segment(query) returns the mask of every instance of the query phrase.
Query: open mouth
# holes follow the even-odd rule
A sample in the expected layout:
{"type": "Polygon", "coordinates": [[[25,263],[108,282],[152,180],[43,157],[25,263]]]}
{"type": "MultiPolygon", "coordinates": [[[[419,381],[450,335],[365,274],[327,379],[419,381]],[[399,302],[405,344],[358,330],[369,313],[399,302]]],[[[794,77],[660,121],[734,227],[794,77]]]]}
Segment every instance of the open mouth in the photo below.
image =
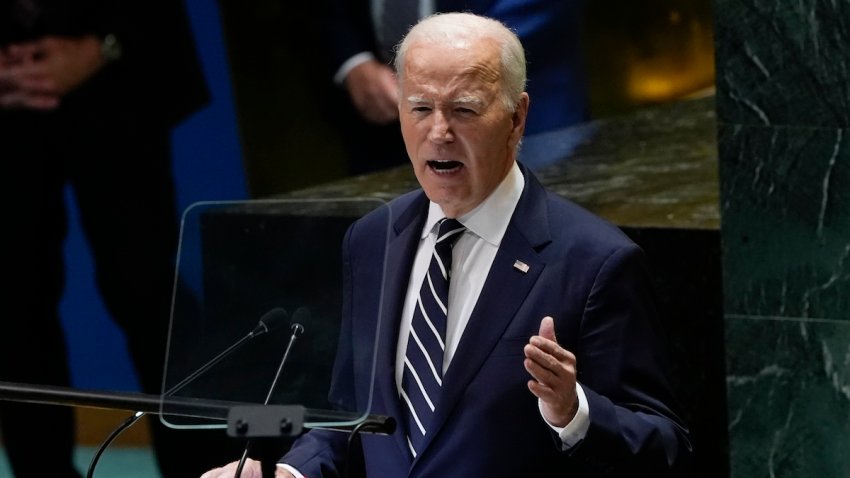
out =
{"type": "Polygon", "coordinates": [[[438,173],[444,174],[454,172],[462,168],[464,163],[452,160],[429,160],[427,163],[430,168],[434,171],[438,173]]]}

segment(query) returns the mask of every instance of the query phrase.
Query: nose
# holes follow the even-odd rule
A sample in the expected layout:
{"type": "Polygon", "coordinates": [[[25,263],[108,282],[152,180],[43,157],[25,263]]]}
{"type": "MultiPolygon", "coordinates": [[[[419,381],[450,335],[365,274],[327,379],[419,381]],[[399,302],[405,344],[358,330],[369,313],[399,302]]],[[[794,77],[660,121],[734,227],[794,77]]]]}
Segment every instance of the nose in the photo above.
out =
{"type": "Polygon", "coordinates": [[[453,137],[448,118],[443,112],[437,110],[432,116],[433,123],[431,124],[428,135],[429,140],[436,143],[443,143],[452,141],[453,137]]]}

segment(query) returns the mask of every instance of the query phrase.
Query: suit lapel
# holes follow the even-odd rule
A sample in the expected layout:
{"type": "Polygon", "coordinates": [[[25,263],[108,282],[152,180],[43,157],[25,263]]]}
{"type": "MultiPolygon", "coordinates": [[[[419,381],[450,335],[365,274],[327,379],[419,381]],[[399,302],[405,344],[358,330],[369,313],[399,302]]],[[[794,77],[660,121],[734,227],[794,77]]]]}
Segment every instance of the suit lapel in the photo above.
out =
{"type": "Polygon", "coordinates": [[[405,413],[401,406],[395,381],[395,366],[397,342],[401,315],[408,282],[423,223],[427,216],[427,200],[423,193],[405,209],[394,223],[392,234],[388,244],[386,273],[380,326],[377,363],[380,367],[376,372],[375,385],[387,407],[387,415],[398,418],[399,428],[393,435],[403,454],[409,457],[409,450],[406,439],[406,431],[403,426],[405,413]]]}

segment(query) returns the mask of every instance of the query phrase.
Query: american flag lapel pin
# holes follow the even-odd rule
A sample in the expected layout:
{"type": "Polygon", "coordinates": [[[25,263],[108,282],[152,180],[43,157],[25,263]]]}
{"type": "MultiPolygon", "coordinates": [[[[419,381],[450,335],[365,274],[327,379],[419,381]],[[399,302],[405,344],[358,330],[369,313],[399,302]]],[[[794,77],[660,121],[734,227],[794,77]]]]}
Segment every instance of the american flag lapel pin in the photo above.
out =
{"type": "Polygon", "coordinates": [[[523,273],[527,273],[530,269],[528,265],[520,260],[516,260],[514,264],[513,265],[514,268],[522,272],[523,273]]]}

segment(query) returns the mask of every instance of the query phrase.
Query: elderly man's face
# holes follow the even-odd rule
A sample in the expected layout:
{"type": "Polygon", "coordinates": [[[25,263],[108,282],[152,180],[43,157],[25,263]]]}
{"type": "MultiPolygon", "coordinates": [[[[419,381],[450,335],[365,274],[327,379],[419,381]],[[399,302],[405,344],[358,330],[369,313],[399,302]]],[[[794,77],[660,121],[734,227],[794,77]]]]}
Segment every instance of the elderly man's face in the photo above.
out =
{"type": "Polygon", "coordinates": [[[449,45],[419,42],[411,43],[406,54],[401,86],[400,116],[402,133],[416,176],[429,199],[439,204],[448,216],[457,217],[475,208],[495,189],[506,175],[515,159],[515,148],[522,135],[528,107],[528,97],[524,93],[516,112],[510,112],[502,100],[499,46],[493,40],[479,40],[461,45],[449,45]]]}

